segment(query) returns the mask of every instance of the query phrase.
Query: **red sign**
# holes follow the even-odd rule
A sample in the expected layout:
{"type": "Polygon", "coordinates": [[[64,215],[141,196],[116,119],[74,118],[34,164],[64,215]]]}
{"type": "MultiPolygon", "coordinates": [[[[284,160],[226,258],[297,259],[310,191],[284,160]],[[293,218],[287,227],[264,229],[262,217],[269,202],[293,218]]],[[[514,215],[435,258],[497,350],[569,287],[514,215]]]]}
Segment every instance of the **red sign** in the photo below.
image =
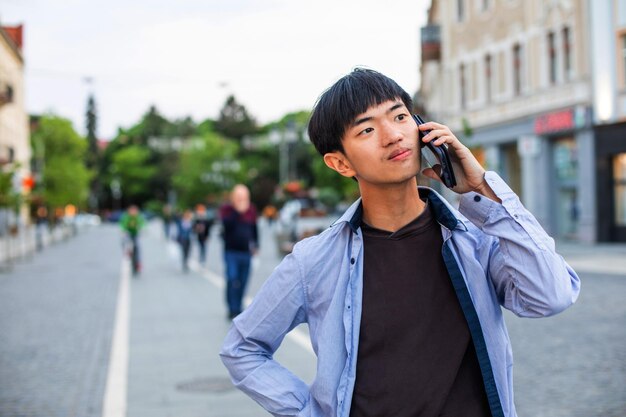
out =
{"type": "Polygon", "coordinates": [[[571,130],[575,128],[574,117],[574,113],[573,109],[566,110],[555,112],[538,116],[535,120],[534,127],[534,134],[543,134],[567,130],[571,130]]]}

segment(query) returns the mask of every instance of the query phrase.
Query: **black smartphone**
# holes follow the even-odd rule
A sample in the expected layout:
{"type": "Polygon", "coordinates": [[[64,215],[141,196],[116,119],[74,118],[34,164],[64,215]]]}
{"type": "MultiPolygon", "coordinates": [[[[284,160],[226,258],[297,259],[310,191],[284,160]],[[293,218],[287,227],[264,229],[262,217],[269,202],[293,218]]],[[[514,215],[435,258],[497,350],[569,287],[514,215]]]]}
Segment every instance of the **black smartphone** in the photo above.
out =
{"type": "MultiPolygon", "coordinates": [[[[441,168],[439,173],[437,172],[445,186],[452,189],[457,184],[446,143],[436,147],[432,142],[424,143],[422,139],[429,131],[424,132],[418,129],[419,139],[421,148],[425,147],[432,152],[441,168]]],[[[414,113],[413,118],[418,126],[425,123],[419,115],[415,114],[414,113]]]]}

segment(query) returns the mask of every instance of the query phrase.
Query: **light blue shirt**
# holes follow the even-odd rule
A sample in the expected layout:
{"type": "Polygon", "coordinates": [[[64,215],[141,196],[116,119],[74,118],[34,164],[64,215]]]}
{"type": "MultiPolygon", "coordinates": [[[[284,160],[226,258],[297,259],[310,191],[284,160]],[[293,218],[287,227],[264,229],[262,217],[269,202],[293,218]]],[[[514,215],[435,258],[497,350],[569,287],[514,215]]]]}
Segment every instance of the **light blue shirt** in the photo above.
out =
{"type": "MultiPolygon", "coordinates": [[[[275,416],[345,417],[349,415],[355,379],[363,292],[363,240],[360,226],[362,209],[361,202],[357,200],[335,224],[317,236],[301,241],[273,272],[247,309],[235,319],[223,345],[220,355],[235,385],[275,416]],[[301,323],[308,323],[312,346],[317,358],[317,374],[310,387],[272,358],[286,334],[301,323]]],[[[516,416],[513,399],[511,346],[501,310],[501,305],[521,317],[541,317],[556,314],[571,305],[578,298],[580,283],[578,276],[555,251],[554,241],[545,232],[531,213],[525,209],[516,195],[496,173],[487,171],[485,178],[502,203],[498,203],[473,192],[462,194],[458,212],[433,190],[420,186],[420,195],[427,198],[441,229],[444,241],[442,254],[473,339],[493,417],[516,416]]]]}

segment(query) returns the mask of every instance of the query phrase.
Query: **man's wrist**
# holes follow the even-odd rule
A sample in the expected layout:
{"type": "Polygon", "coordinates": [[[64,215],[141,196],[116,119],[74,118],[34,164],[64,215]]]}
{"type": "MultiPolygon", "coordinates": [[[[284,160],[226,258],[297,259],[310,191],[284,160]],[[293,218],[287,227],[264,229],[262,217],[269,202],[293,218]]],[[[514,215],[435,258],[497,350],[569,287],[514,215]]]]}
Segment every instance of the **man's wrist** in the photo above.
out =
{"type": "Polygon", "coordinates": [[[486,180],[483,174],[483,179],[482,181],[473,191],[501,204],[503,202],[502,201],[495,193],[486,180]]]}

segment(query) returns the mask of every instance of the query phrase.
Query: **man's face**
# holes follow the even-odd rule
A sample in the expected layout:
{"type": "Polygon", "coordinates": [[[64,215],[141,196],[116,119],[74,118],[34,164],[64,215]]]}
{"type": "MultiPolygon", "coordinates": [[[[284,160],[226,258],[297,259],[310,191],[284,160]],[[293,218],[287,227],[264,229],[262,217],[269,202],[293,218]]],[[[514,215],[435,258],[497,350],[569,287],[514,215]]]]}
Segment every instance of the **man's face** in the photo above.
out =
{"type": "Polygon", "coordinates": [[[397,99],[388,101],[371,107],[363,113],[357,116],[351,125],[347,127],[343,137],[344,153],[336,152],[332,153],[344,157],[347,169],[343,172],[337,169],[343,176],[356,176],[361,188],[369,186],[382,186],[402,183],[414,177],[420,170],[420,151],[418,143],[418,129],[409,111],[401,100],[397,99]]]}

